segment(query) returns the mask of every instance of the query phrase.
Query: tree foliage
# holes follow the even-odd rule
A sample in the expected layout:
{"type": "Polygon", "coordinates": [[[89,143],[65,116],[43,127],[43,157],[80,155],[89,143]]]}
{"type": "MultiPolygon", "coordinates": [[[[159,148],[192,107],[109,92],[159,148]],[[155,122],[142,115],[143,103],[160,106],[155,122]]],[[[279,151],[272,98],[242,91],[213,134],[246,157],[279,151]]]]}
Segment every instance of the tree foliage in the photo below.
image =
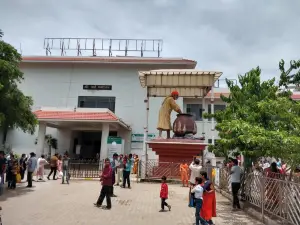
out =
{"type": "MultiPolygon", "coordinates": [[[[37,123],[35,115],[32,113],[31,108],[33,104],[33,100],[29,97],[24,95],[18,88],[18,84],[24,79],[22,73],[19,68],[19,64],[21,60],[21,56],[14,47],[0,39],[0,105],[0,126],[6,133],[9,128],[19,128],[25,132],[34,133],[36,124],[37,123]]],[[[0,35],[3,34],[0,30],[0,35]]]]}
{"type": "Polygon", "coordinates": [[[218,111],[213,115],[205,114],[206,117],[214,117],[217,123],[216,129],[219,133],[220,138],[217,145],[209,147],[212,151],[223,152],[226,150],[238,149],[244,155],[249,157],[272,156],[281,158],[289,162],[292,167],[300,162],[300,104],[291,99],[291,93],[288,89],[289,85],[300,81],[300,76],[298,71],[292,75],[289,75],[300,67],[300,62],[292,61],[288,70],[284,70],[284,60],[279,63],[281,74],[279,85],[275,85],[275,78],[261,82],[261,71],[259,67],[251,70],[244,75],[238,75],[239,85],[235,84],[230,80],[226,80],[230,93],[229,97],[221,96],[221,99],[228,105],[224,111],[218,111]]]}

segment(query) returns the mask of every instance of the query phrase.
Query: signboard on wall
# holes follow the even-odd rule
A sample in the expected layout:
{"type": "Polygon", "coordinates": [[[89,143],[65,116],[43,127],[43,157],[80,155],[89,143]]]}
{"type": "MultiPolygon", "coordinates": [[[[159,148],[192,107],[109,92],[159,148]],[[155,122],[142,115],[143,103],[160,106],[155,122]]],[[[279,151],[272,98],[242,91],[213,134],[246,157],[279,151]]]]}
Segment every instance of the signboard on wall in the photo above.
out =
{"type": "Polygon", "coordinates": [[[119,154],[117,155],[122,154],[123,150],[122,147],[123,149],[122,138],[120,137],[108,137],[107,141],[108,149],[108,158],[110,159],[114,156],[112,155],[116,153],[119,154]]]}
{"type": "Polygon", "coordinates": [[[112,85],[83,85],[83,89],[86,90],[112,90],[112,85]]]}
{"type": "MultiPolygon", "coordinates": [[[[131,142],[143,143],[144,139],[144,134],[139,133],[135,133],[133,134],[132,135],[131,142]]],[[[148,136],[147,140],[151,140],[155,138],[155,134],[148,134],[148,136]]]]}
{"type": "MultiPolygon", "coordinates": [[[[136,149],[142,149],[143,147],[144,138],[144,134],[142,133],[133,133],[131,139],[131,148],[136,149]]],[[[155,134],[148,134],[148,136],[147,140],[151,140],[155,138],[155,134]]]]}

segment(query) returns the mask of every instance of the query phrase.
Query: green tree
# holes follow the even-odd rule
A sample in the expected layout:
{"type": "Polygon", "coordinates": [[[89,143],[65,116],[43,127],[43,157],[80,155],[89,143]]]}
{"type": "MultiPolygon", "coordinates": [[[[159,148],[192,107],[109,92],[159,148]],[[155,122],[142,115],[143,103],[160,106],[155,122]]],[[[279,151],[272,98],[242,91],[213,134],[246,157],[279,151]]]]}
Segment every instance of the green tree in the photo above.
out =
{"type": "Polygon", "coordinates": [[[218,111],[213,115],[205,114],[206,118],[214,116],[217,122],[216,129],[219,133],[220,139],[217,145],[209,148],[216,151],[225,150],[236,149],[248,158],[256,158],[262,156],[273,156],[281,158],[287,161],[293,167],[300,162],[300,104],[291,99],[291,92],[284,87],[282,80],[281,87],[275,84],[275,78],[267,81],[261,82],[261,69],[258,67],[243,75],[238,76],[239,85],[235,84],[231,81],[227,80],[227,84],[230,91],[229,97],[221,96],[222,100],[228,104],[227,108],[223,111],[218,111]]]}
{"type": "MultiPolygon", "coordinates": [[[[23,74],[19,68],[19,64],[21,60],[21,56],[14,47],[0,39],[0,106],[0,126],[4,133],[3,144],[6,140],[6,134],[10,128],[18,128],[25,132],[32,134],[34,133],[37,122],[35,115],[32,113],[31,108],[33,104],[33,100],[29,97],[24,95],[18,88],[18,84],[24,79],[23,74]]],[[[0,36],[2,36],[4,32],[0,31],[0,36]]]]}

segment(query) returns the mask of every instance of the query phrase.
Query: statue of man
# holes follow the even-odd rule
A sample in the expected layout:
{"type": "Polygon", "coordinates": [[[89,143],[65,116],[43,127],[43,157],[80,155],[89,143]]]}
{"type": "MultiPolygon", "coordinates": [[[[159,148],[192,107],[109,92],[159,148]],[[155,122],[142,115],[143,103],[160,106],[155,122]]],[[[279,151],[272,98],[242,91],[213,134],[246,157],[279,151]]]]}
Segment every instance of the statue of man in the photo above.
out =
{"type": "Polygon", "coordinates": [[[162,104],[159,112],[159,116],[157,128],[159,131],[159,138],[163,137],[162,136],[162,131],[166,131],[167,133],[167,137],[169,140],[170,136],[170,132],[172,128],[171,123],[171,119],[170,117],[173,110],[177,112],[178,113],[182,113],[181,109],[180,108],[176,103],[175,100],[177,100],[179,96],[179,95],[178,91],[173,91],[170,96],[167,96],[164,100],[162,104]]]}

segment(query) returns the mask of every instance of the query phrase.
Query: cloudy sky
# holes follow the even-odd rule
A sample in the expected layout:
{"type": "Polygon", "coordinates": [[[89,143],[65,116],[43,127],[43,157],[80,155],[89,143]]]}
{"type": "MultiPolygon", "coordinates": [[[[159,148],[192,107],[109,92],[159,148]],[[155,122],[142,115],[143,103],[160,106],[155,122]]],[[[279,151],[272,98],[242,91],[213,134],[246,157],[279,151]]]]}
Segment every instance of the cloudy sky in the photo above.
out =
{"type": "Polygon", "coordinates": [[[125,38],[161,38],[164,42],[162,57],[182,57],[198,61],[198,68],[205,70],[219,70],[224,72],[224,77],[235,78],[237,74],[246,72],[250,69],[259,65],[264,71],[264,80],[278,75],[278,61],[282,58],[288,61],[292,59],[300,59],[300,32],[299,28],[300,18],[300,0],[294,0],[209,0],[117,0],[65,0],[61,1],[55,0],[0,0],[0,27],[5,33],[4,40],[12,44],[18,49],[21,43],[23,55],[45,55],[43,48],[43,41],[45,37],[86,37],[125,38]]]}

